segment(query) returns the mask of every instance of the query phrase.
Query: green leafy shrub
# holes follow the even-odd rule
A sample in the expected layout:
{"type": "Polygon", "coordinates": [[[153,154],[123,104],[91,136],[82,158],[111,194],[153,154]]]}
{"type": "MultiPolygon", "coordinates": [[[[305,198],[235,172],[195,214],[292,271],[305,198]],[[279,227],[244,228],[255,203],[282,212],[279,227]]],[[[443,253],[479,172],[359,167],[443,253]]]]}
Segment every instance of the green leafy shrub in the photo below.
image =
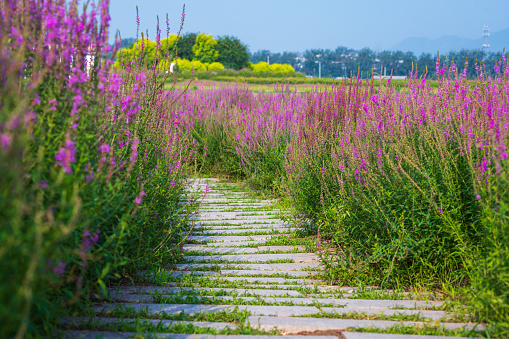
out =
{"type": "Polygon", "coordinates": [[[253,72],[259,73],[264,72],[270,72],[270,66],[268,63],[264,62],[260,62],[254,65],[253,66],[253,72]]]}
{"type": "Polygon", "coordinates": [[[207,69],[207,64],[197,60],[193,60],[192,62],[191,60],[191,66],[193,70],[202,71],[206,71],[207,69]]]}
{"type": "Polygon", "coordinates": [[[191,71],[193,67],[191,61],[184,59],[177,59],[177,65],[179,70],[186,71],[191,71]]]}
{"type": "Polygon", "coordinates": [[[295,73],[295,71],[291,65],[285,64],[271,64],[273,65],[269,65],[269,71],[275,73],[295,73]]]}
{"type": "Polygon", "coordinates": [[[214,71],[223,70],[226,68],[220,63],[218,62],[214,62],[209,65],[208,64],[207,70],[210,71],[214,71]]]}

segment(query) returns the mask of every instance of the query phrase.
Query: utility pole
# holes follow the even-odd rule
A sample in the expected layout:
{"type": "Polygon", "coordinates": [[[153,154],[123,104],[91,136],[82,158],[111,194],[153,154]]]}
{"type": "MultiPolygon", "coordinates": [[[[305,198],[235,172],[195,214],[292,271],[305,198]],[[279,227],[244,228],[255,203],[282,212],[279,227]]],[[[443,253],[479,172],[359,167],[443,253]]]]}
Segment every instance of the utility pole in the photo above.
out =
{"type": "Polygon", "coordinates": [[[487,25],[486,24],[483,28],[483,41],[482,48],[485,55],[487,55],[489,51],[490,46],[489,41],[489,35],[490,37],[489,29],[487,25]]]}
{"type": "Polygon", "coordinates": [[[269,60],[270,56],[268,54],[267,59],[267,63],[270,64],[269,60]]]}

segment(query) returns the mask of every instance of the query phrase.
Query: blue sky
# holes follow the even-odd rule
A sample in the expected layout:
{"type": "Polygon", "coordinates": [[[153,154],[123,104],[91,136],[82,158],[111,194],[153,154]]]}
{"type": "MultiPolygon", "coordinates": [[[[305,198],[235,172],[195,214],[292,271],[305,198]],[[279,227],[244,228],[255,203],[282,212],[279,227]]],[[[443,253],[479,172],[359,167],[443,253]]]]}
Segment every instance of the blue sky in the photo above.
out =
{"type": "Polygon", "coordinates": [[[202,32],[216,36],[221,35],[235,35],[247,44],[252,52],[262,49],[268,49],[273,52],[292,51],[302,51],[312,48],[334,48],[344,46],[356,49],[367,47],[377,50],[389,49],[403,39],[411,37],[425,37],[433,39],[446,35],[455,35],[470,38],[478,38],[482,36],[482,27],[487,24],[493,32],[509,27],[509,0],[316,0],[312,1],[288,0],[258,0],[254,1],[236,0],[147,0],[143,1],[127,0],[111,0],[110,9],[112,33],[118,29],[124,37],[134,37],[136,33],[136,4],[140,12],[140,28],[144,31],[149,30],[149,36],[155,37],[156,18],[158,14],[165,31],[165,17],[167,12],[170,19],[171,32],[175,33],[178,29],[183,4],[187,5],[183,32],[202,32]]]}

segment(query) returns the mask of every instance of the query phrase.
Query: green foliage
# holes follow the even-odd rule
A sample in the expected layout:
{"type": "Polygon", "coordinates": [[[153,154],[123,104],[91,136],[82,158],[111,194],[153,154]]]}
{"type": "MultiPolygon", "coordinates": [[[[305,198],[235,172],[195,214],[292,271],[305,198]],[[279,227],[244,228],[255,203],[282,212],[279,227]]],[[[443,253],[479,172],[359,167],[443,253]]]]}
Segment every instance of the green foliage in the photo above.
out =
{"type": "Polygon", "coordinates": [[[177,46],[177,55],[178,57],[183,59],[190,60],[194,59],[194,56],[193,47],[196,43],[197,35],[196,33],[186,33],[186,34],[182,36],[178,39],[177,46]]]}
{"type": "Polygon", "coordinates": [[[160,57],[156,42],[146,39],[139,39],[133,44],[131,48],[126,48],[120,49],[117,53],[117,59],[114,65],[115,68],[125,68],[126,65],[135,65],[143,68],[147,68],[152,66],[154,62],[160,57]]]}
{"type": "MultiPolygon", "coordinates": [[[[178,37],[176,34],[172,34],[167,37],[168,38],[161,39],[160,43],[161,47],[162,54],[165,59],[173,59],[175,58],[176,50],[174,52],[175,45],[177,41],[178,37]]],[[[178,38],[182,40],[182,37],[178,38]]]]}
{"type": "MultiPolygon", "coordinates": [[[[245,173],[240,164],[240,157],[236,152],[233,143],[223,125],[211,116],[204,121],[197,120],[194,125],[193,137],[198,143],[198,150],[201,155],[197,167],[202,173],[218,173],[232,175],[238,177],[244,177],[245,173]]],[[[224,117],[219,118],[224,121],[224,117]]]]}
{"type": "Polygon", "coordinates": [[[259,63],[251,66],[253,70],[253,72],[258,73],[270,72],[275,73],[284,73],[288,74],[295,73],[295,71],[291,65],[287,64],[273,64],[269,65],[268,63],[261,61],[259,63]]]}
{"type": "Polygon", "coordinates": [[[270,72],[270,68],[268,63],[261,61],[253,66],[253,72],[259,73],[264,72],[270,72]]]}
{"type": "Polygon", "coordinates": [[[286,64],[282,65],[283,64],[273,64],[269,66],[269,71],[275,73],[295,73],[295,72],[294,68],[290,65],[286,64]]]}
{"type": "Polygon", "coordinates": [[[141,65],[144,67],[150,67],[156,59],[157,43],[148,39],[140,39],[135,43],[134,43],[131,49],[131,57],[135,60],[141,60],[141,65]]]}
{"type": "Polygon", "coordinates": [[[238,70],[245,66],[249,59],[249,55],[247,47],[237,38],[232,36],[224,36],[218,38],[216,48],[218,52],[218,56],[217,61],[223,64],[226,68],[230,68],[238,70]]]}
{"type": "Polygon", "coordinates": [[[472,311],[477,315],[478,319],[489,323],[493,326],[492,330],[494,337],[509,337],[509,203],[506,198],[509,191],[509,161],[505,160],[500,163],[499,173],[490,180],[495,183],[481,199],[483,206],[483,224],[487,225],[487,233],[482,244],[487,243],[486,248],[482,248],[480,244],[476,244],[477,249],[473,252],[482,254],[472,258],[470,264],[472,287],[470,294],[472,299],[472,311]]]}
{"type": "Polygon", "coordinates": [[[207,63],[202,63],[202,62],[197,60],[193,60],[192,62],[191,60],[191,66],[193,70],[202,71],[206,71],[207,69],[207,63]]]}
{"type": "Polygon", "coordinates": [[[116,58],[117,58],[115,64],[114,62],[114,67],[118,69],[126,67],[125,66],[125,65],[129,64],[135,60],[133,57],[134,55],[133,50],[129,48],[124,48],[117,51],[116,58]]]}
{"type": "Polygon", "coordinates": [[[192,69],[192,65],[191,61],[184,59],[177,59],[177,65],[179,70],[187,71],[191,71],[192,69]]]}
{"type": "Polygon", "coordinates": [[[217,61],[219,53],[216,49],[217,42],[211,35],[207,35],[203,33],[198,35],[197,35],[195,44],[192,49],[194,55],[193,59],[199,60],[203,63],[211,63],[217,61]]]}
{"type": "Polygon", "coordinates": [[[226,68],[219,62],[214,62],[209,65],[208,64],[207,70],[210,71],[214,71],[223,70],[226,68]]]}

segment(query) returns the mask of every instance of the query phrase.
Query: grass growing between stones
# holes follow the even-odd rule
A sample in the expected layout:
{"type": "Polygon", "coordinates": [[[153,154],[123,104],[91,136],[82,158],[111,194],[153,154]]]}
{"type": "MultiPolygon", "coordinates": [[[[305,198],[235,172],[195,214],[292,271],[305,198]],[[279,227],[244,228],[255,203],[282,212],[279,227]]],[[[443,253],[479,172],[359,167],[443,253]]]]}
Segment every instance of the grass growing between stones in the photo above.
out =
{"type": "Polygon", "coordinates": [[[353,327],[346,329],[351,332],[374,333],[396,334],[419,335],[440,336],[461,337],[489,337],[489,332],[485,331],[480,331],[473,329],[450,329],[442,326],[423,323],[421,323],[417,326],[397,324],[386,329],[382,329],[374,327],[353,327]]]}
{"type": "Polygon", "coordinates": [[[432,320],[423,316],[419,314],[398,314],[394,315],[374,314],[370,314],[363,312],[350,312],[346,313],[326,312],[317,313],[301,316],[298,317],[311,318],[317,318],[340,319],[367,320],[377,320],[400,321],[411,321],[415,322],[432,321],[432,320]]]}
{"type": "Polygon", "coordinates": [[[275,330],[269,332],[251,328],[250,324],[242,323],[236,324],[235,328],[216,329],[208,327],[197,326],[191,323],[178,323],[167,325],[162,321],[154,325],[151,321],[139,318],[132,322],[125,321],[119,324],[98,324],[90,323],[77,326],[68,326],[68,329],[75,330],[92,330],[101,331],[124,332],[130,332],[147,335],[149,339],[151,334],[162,333],[200,334],[219,335],[275,335],[279,333],[275,330]]]}

